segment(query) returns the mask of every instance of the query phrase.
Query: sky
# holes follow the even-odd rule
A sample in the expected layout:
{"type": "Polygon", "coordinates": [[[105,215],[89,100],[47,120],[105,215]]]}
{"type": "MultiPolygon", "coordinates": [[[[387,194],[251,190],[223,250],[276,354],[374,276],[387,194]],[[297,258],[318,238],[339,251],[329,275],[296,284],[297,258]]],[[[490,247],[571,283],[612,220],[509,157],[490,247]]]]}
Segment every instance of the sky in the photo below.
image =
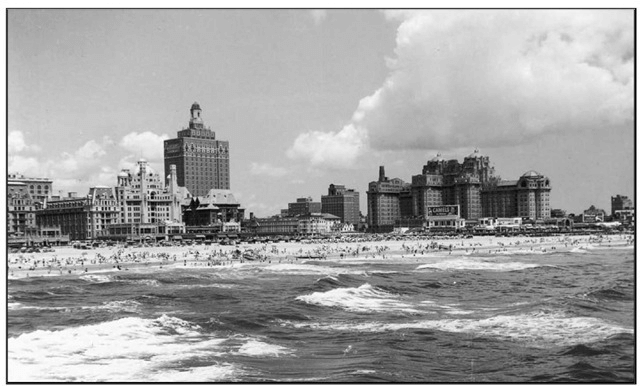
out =
{"type": "Polygon", "coordinates": [[[54,192],[86,194],[91,186],[115,186],[118,172],[144,157],[156,171],[163,172],[163,142],[188,125],[190,105],[199,102],[203,119],[219,138],[230,142],[231,189],[246,211],[260,217],[276,214],[300,197],[311,197],[318,202],[333,182],[359,191],[361,211],[365,215],[367,183],[377,180],[379,166],[385,165],[386,175],[410,181],[435,154],[461,161],[476,149],[490,158],[498,176],[511,181],[532,169],[551,179],[551,207],[578,214],[591,205],[610,211],[610,197],[618,194],[635,197],[634,18],[633,10],[476,10],[274,9],[252,10],[102,9],[9,9],[7,23],[7,172],[52,179],[54,192]]]}

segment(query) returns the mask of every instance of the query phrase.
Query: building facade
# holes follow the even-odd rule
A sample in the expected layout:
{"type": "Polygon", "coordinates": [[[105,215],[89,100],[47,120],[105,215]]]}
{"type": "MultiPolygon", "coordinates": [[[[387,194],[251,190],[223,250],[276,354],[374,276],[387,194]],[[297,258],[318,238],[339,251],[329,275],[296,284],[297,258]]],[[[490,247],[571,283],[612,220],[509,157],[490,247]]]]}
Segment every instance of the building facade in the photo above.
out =
{"type": "Polygon", "coordinates": [[[103,187],[95,187],[90,189],[89,194],[85,197],[72,197],[46,202],[43,208],[36,213],[37,224],[42,229],[59,229],[60,235],[68,236],[70,240],[85,240],[94,239],[107,234],[110,225],[118,222],[118,203],[113,188],[103,187]]]}
{"type": "Polygon", "coordinates": [[[495,180],[494,169],[490,164],[489,157],[482,155],[477,149],[465,158],[461,164],[456,160],[446,160],[439,154],[424,165],[421,174],[412,176],[411,193],[413,200],[412,204],[414,216],[424,217],[427,206],[450,205],[460,205],[460,216],[466,219],[478,219],[482,214],[482,208],[480,194],[483,187],[495,180]]]}
{"type": "Polygon", "coordinates": [[[166,187],[164,184],[161,175],[148,165],[146,160],[140,159],[133,171],[124,168],[117,176],[116,194],[120,214],[118,222],[122,224],[133,223],[145,224],[154,223],[182,222],[182,205],[190,202],[191,194],[185,187],[178,186],[176,166],[170,167],[166,187]]]}
{"type": "Polygon", "coordinates": [[[295,235],[298,231],[298,217],[285,217],[276,216],[272,217],[259,219],[255,217],[250,227],[257,235],[295,235]]]}
{"type": "MultiPolygon", "coordinates": [[[[374,232],[387,232],[393,230],[393,224],[419,224],[428,218],[428,207],[447,206],[458,206],[460,219],[475,221],[482,217],[521,217],[535,220],[551,218],[551,211],[549,198],[551,187],[548,178],[534,171],[527,172],[516,181],[503,181],[495,173],[488,156],[484,156],[477,149],[460,163],[456,159],[446,160],[439,154],[424,165],[421,174],[412,176],[411,184],[407,184],[399,179],[387,179],[384,174],[384,167],[380,167],[379,179],[370,183],[367,193],[368,219],[369,229],[374,232]]],[[[463,222],[457,220],[456,227],[463,222]]]]}
{"type": "Polygon", "coordinates": [[[178,185],[185,187],[193,196],[204,196],[212,189],[230,189],[229,141],[216,140],[215,132],[209,128],[205,128],[201,115],[202,111],[198,103],[194,102],[190,110],[190,119],[188,128],[178,131],[178,137],[164,141],[164,159],[165,175],[169,175],[172,165],[176,165],[177,181],[178,185]]]}
{"type": "Polygon", "coordinates": [[[288,216],[293,216],[306,215],[314,213],[322,213],[322,202],[314,202],[310,196],[306,198],[299,198],[293,203],[289,203],[287,213],[288,216]]]}
{"type": "Polygon", "coordinates": [[[328,195],[321,196],[321,205],[322,213],[327,213],[339,217],[341,222],[347,224],[352,224],[356,226],[359,224],[360,217],[359,202],[359,192],[352,189],[346,189],[344,185],[338,185],[330,184],[328,191],[328,195]]]}
{"type": "Polygon", "coordinates": [[[43,203],[46,200],[51,198],[52,194],[52,180],[45,178],[36,178],[24,177],[23,175],[14,173],[8,175],[8,183],[24,183],[30,195],[31,199],[35,202],[43,203]]]}
{"type": "Polygon", "coordinates": [[[297,232],[301,235],[321,235],[331,233],[336,224],[340,222],[339,217],[331,214],[311,213],[312,214],[302,215],[297,217],[298,221],[298,227],[297,232]]]}
{"type": "Polygon", "coordinates": [[[626,196],[617,195],[611,197],[611,215],[615,215],[616,211],[634,209],[633,201],[626,196]]]}
{"type": "Polygon", "coordinates": [[[232,192],[228,190],[212,189],[204,196],[193,198],[187,205],[183,205],[183,219],[187,227],[198,227],[209,232],[225,232],[232,228],[235,231],[241,231],[240,225],[244,219],[244,209],[240,208],[240,204],[235,198],[232,192]]]}
{"type": "Polygon", "coordinates": [[[42,205],[31,198],[29,185],[23,182],[19,182],[14,180],[9,180],[7,184],[7,232],[10,237],[34,236],[38,233],[38,229],[36,221],[36,211],[42,205]]]}
{"type": "Polygon", "coordinates": [[[389,232],[393,230],[397,219],[403,217],[404,212],[407,210],[406,205],[401,205],[401,193],[405,199],[402,201],[406,203],[406,196],[410,195],[411,185],[398,178],[389,179],[385,174],[384,166],[380,166],[378,181],[373,181],[369,183],[367,194],[368,218],[369,229],[373,232],[389,232]]]}
{"type": "Polygon", "coordinates": [[[527,218],[533,220],[539,220],[551,218],[550,193],[551,187],[549,179],[535,171],[529,171],[524,174],[516,181],[500,181],[495,184],[485,187],[481,193],[482,201],[483,216],[488,217],[516,217],[527,218]]]}

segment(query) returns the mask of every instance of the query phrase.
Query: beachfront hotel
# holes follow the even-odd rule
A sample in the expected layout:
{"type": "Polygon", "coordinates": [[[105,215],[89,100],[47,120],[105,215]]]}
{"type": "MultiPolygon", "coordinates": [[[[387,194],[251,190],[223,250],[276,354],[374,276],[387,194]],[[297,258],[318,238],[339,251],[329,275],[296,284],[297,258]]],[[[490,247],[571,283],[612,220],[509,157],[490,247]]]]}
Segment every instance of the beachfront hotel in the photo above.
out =
{"type": "MultiPolygon", "coordinates": [[[[428,227],[434,217],[428,214],[435,208],[458,207],[457,218],[475,221],[484,217],[519,217],[531,220],[543,220],[551,217],[549,197],[551,188],[549,179],[535,171],[526,172],[517,180],[503,181],[497,176],[488,156],[482,155],[477,149],[463,159],[462,163],[454,159],[446,160],[439,154],[424,165],[421,174],[412,176],[412,183],[407,183],[398,178],[390,179],[385,176],[384,167],[380,167],[378,181],[370,182],[367,197],[369,227],[374,232],[388,232],[399,226],[417,227],[421,225],[428,227]]],[[[465,223],[448,219],[455,223],[457,227],[465,223]]]]}
{"type": "Polygon", "coordinates": [[[31,199],[42,204],[45,200],[52,198],[52,180],[48,178],[36,177],[26,177],[21,174],[14,173],[8,175],[7,182],[10,183],[21,183],[25,185],[30,195],[31,199]]]}
{"type": "Polygon", "coordinates": [[[322,202],[314,202],[311,197],[303,197],[301,198],[297,198],[295,203],[288,203],[288,207],[287,210],[282,212],[288,216],[292,216],[307,215],[315,213],[322,213],[322,202]]]}
{"type": "Polygon", "coordinates": [[[401,193],[403,198],[410,194],[411,185],[398,178],[394,178],[390,179],[386,176],[384,166],[380,166],[378,180],[369,183],[367,194],[368,215],[369,227],[372,232],[387,232],[392,231],[395,226],[396,220],[405,217],[410,216],[406,209],[406,205],[401,205],[401,193]]]}
{"type": "Polygon", "coordinates": [[[164,161],[165,175],[169,175],[171,171],[171,165],[176,165],[177,179],[178,186],[186,187],[193,196],[206,196],[210,189],[230,189],[229,141],[216,140],[215,132],[205,126],[202,117],[202,110],[197,102],[194,102],[190,109],[190,119],[188,128],[178,131],[178,138],[164,140],[164,161]]]}
{"type": "Polygon", "coordinates": [[[340,218],[340,221],[345,224],[352,224],[356,226],[358,225],[360,220],[359,193],[353,189],[348,189],[343,185],[330,184],[328,190],[328,194],[321,196],[322,213],[332,214],[340,218]]]}
{"type": "Polygon", "coordinates": [[[518,180],[506,181],[495,181],[495,183],[485,186],[482,192],[482,202],[483,212],[485,217],[516,217],[527,218],[531,220],[541,220],[551,218],[551,209],[549,199],[551,187],[549,179],[535,171],[531,170],[522,175],[518,180]]]}

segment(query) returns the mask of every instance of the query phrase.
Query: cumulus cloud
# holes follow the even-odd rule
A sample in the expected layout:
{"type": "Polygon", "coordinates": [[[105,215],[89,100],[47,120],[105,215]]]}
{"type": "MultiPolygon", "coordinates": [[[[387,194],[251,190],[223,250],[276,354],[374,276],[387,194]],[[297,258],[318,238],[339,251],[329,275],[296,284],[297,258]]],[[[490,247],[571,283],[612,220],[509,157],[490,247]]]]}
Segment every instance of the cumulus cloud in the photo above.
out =
{"type": "Polygon", "coordinates": [[[399,21],[394,56],[385,60],[390,73],[379,88],[361,100],[348,125],[338,132],[313,132],[301,134],[287,153],[293,158],[303,158],[316,165],[329,163],[334,166],[354,164],[355,157],[370,150],[435,149],[447,150],[469,146],[500,147],[519,143],[524,139],[561,131],[602,130],[611,125],[628,125],[633,122],[634,80],[634,12],[621,10],[430,10],[426,11],[392,11],[384,13],[389,20],[399,21]]]}
{"type": "Polygon", "coordinates": [[[350,168],[354,166],[356,160],[365,149],[367,141],[367,133],[360,128],[353,125],[348,125],[338,132],[327,132],[313,131],[301,134],[295,140],[291,148],[287,150],[287,156],[292,159],[305,159],[309,161],[312,166],[322,166],[334,169],[350,168]]]}
{"type": "Polygon", "coordinates": [[[274,166],[268,163],[258,163],[252,162],[250,166],[250,173],[253,175],[275,177],[281,177],[287,174],[289,172],[286,168],[274,166]]]}
{"type": "Polygon", "coordinates": [[[450,149],[471,144],[479,146],[507,145],[520,142],[525,137],[532,137],[553,131],[600,129],[604,126],[631,122],[633,115],[633,13],[624,11],[549,10],[527,11],[510,10],[456,11],[435,10],[419,12],[391,12],[388,16],[402,21],[397,31],[395,57],[387,60],[390,72],[382,87],[361,101],[353,117],[354,122],[368,131],[372,147],[379,149],[426,148],[450,149]]]}
{"type": "MultiPolygon", "coordinates": [[[[31,177],[47,177],[53,179],[56,189],[77,191],[97,185],[112,185],[115,178],[115,170],[108,166],[107,156],[112,152],[114,144],[110,138],[105,136],[100,141],[90,140],[73,152],[62,152],[57,158],[43,160],[36,157],[19,154],[10,154],[8,161],[8,168],[11,173],[19,173],[31,177]]],[[[22,151],[31,147],[26,144],[17,147],[22,151]]],[[[15,141],[14,145],[20,145],[20,141],[15,141]]],[[[79,191],[80,194],[85,192],[79,191]]]]}
{"type": "Polygon", "coordinates": [[[146,131],[141,133],[133,132],[128,134],[122,138],[119,144],[122,148],[133,154],[137,158],[141,157],[151,161],[158,162],[164,159],[164,140],[169,139],[168,135],[164,134],[160,135],[154,133],[150,131],[146,131]]]}
{"type": "Polygon", "coordinates": [[[9,155],[8,160],[8,169],[9,173],[17,173],[22,174],[26,176],[35,176],[37,175],[32,173],[40,173],[41,169],[40,162],[34,157],[28,157],[20,155],[9,155]]]}
{"type": "Polygon", "coordinates": [[[316,26],[319,25],[326,19],[327,15],[327,11],[322,9],[315,9],[310,11],[309,10],[311,17],[312,18],[316,26]]]}
{"type": "Polygon", "coordinates": [[[22,132],[14,130],[9,132],[7,140],[8,140],[7,145],[9,154],[15,154],[27,151],[31,151],[36,152],[41,149],[36,145],[28,145],[22,132]]]}

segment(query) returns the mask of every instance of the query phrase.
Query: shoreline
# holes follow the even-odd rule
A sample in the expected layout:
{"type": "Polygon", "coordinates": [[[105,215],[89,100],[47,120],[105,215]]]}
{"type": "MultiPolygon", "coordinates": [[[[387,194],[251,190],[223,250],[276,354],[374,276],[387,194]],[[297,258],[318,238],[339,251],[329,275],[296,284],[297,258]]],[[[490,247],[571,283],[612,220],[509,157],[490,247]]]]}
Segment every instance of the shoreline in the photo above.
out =
{"type": "Polygon", "coordinates": [[[84,250],[67,246],[59,247],[52,252],[8,254],[7,279],[12,280],[53,276],[60,277],[75,277],[84,275],[109,274],[117,272],[148,272],[162,269],[197,268],[225,268],[230,269],[249,264],[255,265],[288,263],[299,264],[317,260],[306,256],[322,256],[322,260],[365,260],[370,258],[399,259],[406,257],[438,257],[442,258],[492,254],[537,254],[584,251],[609,247],[618,248],[635,248],[635,235],[616,235],[529,237],[524,236],[505,238],[490,236],[479,236],[472,238],[388,240],[370,240],[327,242],[293,242],[229,245],[156,246],[139,248],[109,247],[84,250]],[[242,258],[251,254],[255,259],[242,258]]]}

